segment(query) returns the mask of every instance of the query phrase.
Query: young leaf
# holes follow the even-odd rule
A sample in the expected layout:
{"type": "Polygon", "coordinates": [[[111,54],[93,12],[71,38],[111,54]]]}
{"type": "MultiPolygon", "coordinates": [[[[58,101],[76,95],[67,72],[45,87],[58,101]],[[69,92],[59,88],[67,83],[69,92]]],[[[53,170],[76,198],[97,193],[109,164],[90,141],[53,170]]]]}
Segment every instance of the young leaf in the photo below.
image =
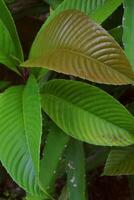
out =
{"type": "Polygon", "coordinates": [[[12,87],[8,89],[0,95],[0,155],[0,159],[3,165],[7,170],[13,179],[24,189],[31,194],[37,195],[41,193],[38,186],[39,172],[39,155],[41,135],[41,113],[39,93],[37,84],[34,78],[30,77],[26,86],[25,87],[21,86],[12,87]]]}
{"type": "Polygon", "coordinates": [[[42,97],[42,106],[44,110],[57,125],[66,133],[77,139],[93,144],[99,145],[114,146],[124,146],[129,145],[134,143],[134,117],[116,100],[114,98],[98,88],[91,85],[76,81],[60,80],[53,80],[45,84],[42,97]]]}
{"type": "Polygon", "coordinates": [[[43,46],[42,42],[41,44],[42,38],[43,37],[44,39],[44,32],[47,27],[52,20],[62,12],[69,9],[81,11],[87,15],[91,17],[91,19],[95,21],[100,24],[109,16],[110,16],[115,9],[121,4],[123,0],[64,0],[62,4],[54,11],[52,13],[40,30],[33,44],[30,54],[30,58],[36,57],[37,55],[39,56],[41,51],[40,50],[41,45],[43,46]]]}
{"type": "Polygon", "coordinates": [[[126,54],[132,66],[132,67],[134,71],[134,0],[124,0],[124,19],[123,36],[123,40],[126,54]]]}
{"type": "Polygon", "coordinates": [[[38,67],[38,66],[53,70],[59,72],[67,74],[72,75],[95,82],[109,84],[119,84],[117,85],[125,84],[129,84],[134,83],[134,74],[123,51],[110,35],[101,27],[92,21],[86,16],[82,13],[78,11],[70,11],[70,10],[62,13],[53,20],[49,25],[45,31],[42,38],[40,50],[42,53],[40,56],[34,59],[31,59],[23,63],[22,66],[33,67],[38,67]]]}
{"type": "Polygon", "coordinates": [[[113,176],[120,175],[130,175],[134,174],[134,146],[130,146],[132,147],[129,147],[118,149],[111,150],[111,151],[108,157],[105,167],[103,175],[113,176]]]}
{"type": "Polygon", "coordinates": [[[85,162],[84,151],[82,142],[76,141],[77,140],[72,140],[72,141],[69,145],[67,151],[66,161],[67,163],[67,188],[69,196],[69,200],[86,200],[86,195],[85,190],[86,192],[85,181],[85,162]]]}
{"type": "Polygon", "coordinates": [[[40,182],[43,188],[49,192],[50,194],[54,188],[55,181],[57,172],[58,165],[61,159],[62,159],[62,155],[65,148],[68,143],[70,137],[68,135],[64,134],[64,132],[54,125],[53,125],[50,130],[48,135],[46,144],[45,149],[44,157],[41,161],[40,172],[40,182]]]}

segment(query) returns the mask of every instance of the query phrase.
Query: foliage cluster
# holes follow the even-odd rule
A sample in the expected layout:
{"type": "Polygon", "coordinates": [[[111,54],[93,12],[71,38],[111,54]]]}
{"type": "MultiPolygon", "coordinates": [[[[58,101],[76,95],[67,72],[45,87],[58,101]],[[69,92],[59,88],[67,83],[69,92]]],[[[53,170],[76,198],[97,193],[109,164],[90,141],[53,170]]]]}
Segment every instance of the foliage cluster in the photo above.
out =
{"type": "Polygon", "coordinates": [[[134,149],[134,118],[131,104],[123,105],[119,101],[121,96],[127,88],[134,84],[134,38],[133,40],[134,30],[133,22],[134,16],[134,0],[128,0],[52,0],[46,1],[52,6],[53,10],[38,33],[33,43],[27,60],[25,60],[20,42],[13,19],[4,1],[0,0],[0,63],[9,69],[15,72],[21,81],[16,85],[12,82],[0,80],[0,161],[15,182],[26,191],[27,195],[26,200],[33,200],[57,199],[62,200],[84,200],[89,199],[86,190],[86,173],[95,167],[107,157],[103,175],[134,175],[134,159],[133,155],[134,149]],[[110,30],[105,29],[100,25],[105,23],[106,19],[122,4],[124,5],[124,11],[123,22],[120,26],[110,30]],[[55,182],[58,176],[65,177],[66,181],[60,196],[55,196],[55,182]],[[91,159],[93,152],[99,153],[95,159],[91,159]]]}

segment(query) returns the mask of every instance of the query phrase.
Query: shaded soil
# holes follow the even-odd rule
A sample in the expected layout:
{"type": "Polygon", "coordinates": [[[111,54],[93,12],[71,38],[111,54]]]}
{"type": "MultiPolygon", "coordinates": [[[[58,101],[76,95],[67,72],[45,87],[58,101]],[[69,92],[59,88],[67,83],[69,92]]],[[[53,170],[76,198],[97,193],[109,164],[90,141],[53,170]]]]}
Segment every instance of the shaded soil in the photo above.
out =
{"type": "Polygon", "coordinates": [[[120,177],[96,177],[94,181],[91,183],[90,188],[91,191],[90,198],[88,199],[93,200],[130,200],[130,194],[128,184],[127,178],[122,176],[120,177]]]}

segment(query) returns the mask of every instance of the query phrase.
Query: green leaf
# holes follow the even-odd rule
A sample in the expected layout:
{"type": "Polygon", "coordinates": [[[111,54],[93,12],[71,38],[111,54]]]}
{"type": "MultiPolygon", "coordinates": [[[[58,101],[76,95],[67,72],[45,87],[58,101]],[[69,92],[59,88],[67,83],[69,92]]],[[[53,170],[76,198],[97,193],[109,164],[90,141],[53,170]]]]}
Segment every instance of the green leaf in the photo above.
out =
{"type": "Polygon", "coordinates": [[[27,200],[44,200],[44,198],[40,198],[39,196],[32,196],[27,194],[26,199],[27,200]]]}
{"type": "Polygon", "coordinates": [[[42,96],[42,106],[44,110],[50,117],[65,133],[70,135],[75,138],[89,143],[98,145],[117,146],[124,146],[129,145],[134,143],[134,117],[116,100],[114,98],[98,88],[91,85],[76,81],[58,80],[53,80],[45,84],[44,89],[42,96]]]}
{"type": "MultiPolygon", "coordinates": [[[[14,22],[10,13],[3,0],[0,0],[0,30],[1,34],[0,39],[0,54],[6,54],[6,56],[10,56],[11,55],[15,57],[22,62],[23,60],[23,54],[19,39],[14,22]],[[1,49],[3,42],[4,42],[4,46],[5,50],[4,53],[1,49]],[[9,54],[9,49],[12,49],[13,51],[10,52],[14,54],[9,54]],[[2,40],[4,39],[4,41],[2,40]]],[[[8,61],[8,58],[7,59],[8,61]]]]}
{"type": "Polygon", "coordinates": [[[132,0],[124,0],[124,19],[123,23],[124,21],[123,34],[123,39],[125,51],[128,58],[132,66],[132,67],[134,71],[134,1],[132,0]]]}
{"type": "Polygon", "coordinates": [[[86,195],[85,190],[86,192],[85,181],[85,162],[84,151],[82,142],[76,141],[77,140],[72,140],[69,145],[67,151],[67,155],[66,159],[67,165],[67,187],[69,196],[69,200],[86,200],[86,195]]]}
{"type": "Polygon", "coordinates": [[[12,70],[17,72],[16,65],[17,63],[14,57],[15,53],[15,47],[13,43],[12,39],[8,31],[8,30],[0,18],[0,34],[1,32],[0,39],[0,63],[5,65],[9,68],[12,69],[12,70]]]}
{"type": "Polygon", "coordinates": [[[122,42],[123,28],[122,26],[119,26],[110,30],[109,29],[109,33],[113,36],[111,37],[115,37],[114,38],[121,46],[122,42]]]}
{"type": "Polygon", "coordinates": [[[10,82],[8,81],[0,81],[0,91],[5,89],[6,88],[10,85],[10,82]]]}
{"type": "Polygon", "coordinates": [[[40,44],[40,50],[42,53],[40,56],[34,59],[31,59],[23,63],[22,66],[31,67],[38,67],[38,66],[53,70],[62,73],[72,75],[95,82],[109,84],[118,84],[118,85],[134,83],[134,74],[128,61],[124,53],[120,47],[110,35],[101,27],[92,21],[86,16],[82,13],[78,11],[70,11],[70,10],[62,13],[54,19],[44,32],[42,40],[40,44]]]}
{"type": "Polygon", "coordinates": [[[47,27],[52,20],[62,12],[69,9],[81,11],[87,15],[91,17],[91,19],[95,21],[100,24],[109,16],[110,16],[115,9],[121,4],[123,0],[64,0],[62,4],[54,11],[52,13],[40,30],[32,46],[32,48],[30,54],[30,58],[32,58],[40,55],[41,51],[41,44],[42,46],[45,44],[42,44],[42,38],[44,38],[44,32],[47,27]]]}
{"type": "Polygon", "coordinates": [[[57,176],[57,170],[59,163],[62,158],[62,155],[68,143],[70,137],[68,135],[64,134],[64,132],[54,125],[53,124],[49,132],[46,142],[44,157],[41,161],[40,174],[40,180],[42,187],[50,193],[51,192],[53,192],[55,184],[56,174],[57,176]]]}
{"type": "Polygon", "coordinates": [[[0,95],[0,111],[1,109],[0,118],[0,159],[3,165],[6,169],[13,179],[15,181],[24,189],[31,194],[37,195],[41,193],[38,186],[39,172],[39,157],[41,134],[41,115],[40,100],[38,88],[35,78],[31,76],[28,81],[25,87],[21,86],[12,87],[8,89],[0,95]]]}
{"type": "Polygon", "coordinates": [[[130,175],[134,174],[134,146],[132,146],[128,147],[119,149],[115,149],[111,151],[108,157],[105,167],[103,175],[113,176],[118,175],[130,175]]]}
{"type": "Polygon", "coordinates": [[[45,0],[45,2],[46,2],[54,9],[60,4],[64,1],[62,0],[45,0]]]}

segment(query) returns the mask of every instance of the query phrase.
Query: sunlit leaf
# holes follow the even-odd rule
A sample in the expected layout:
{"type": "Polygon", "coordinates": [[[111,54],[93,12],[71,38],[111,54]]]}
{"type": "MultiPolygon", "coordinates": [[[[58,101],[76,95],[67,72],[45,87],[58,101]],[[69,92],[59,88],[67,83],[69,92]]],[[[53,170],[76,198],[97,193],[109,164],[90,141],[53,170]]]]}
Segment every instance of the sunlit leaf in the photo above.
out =
{"type": "Polygon", "coordinates": [[[119,84],[117,85],[125,84],[129,84],[134,83],[134,74],[128,61],[123,51],[115,41],[103,28],[92,21],[86,16],[82,13],[78,11],[69,11],[64,12],[54,19],[44,32],[42,39],[40,42],[40,56],[29,60],[22,64],[22,66],[33,67],[42,67],[67,74],[72,75],[95,82],[109,84],[119,84]]]}
{"type": "Polygon", "coordinates": [[[0,160],[8,172],[15,181],[23,188],[28,192],[36,195],[41,193],[41,192],[38,186],[39,172],[39,162],[40,156],[39,152],[40,150],[41,130],[41,114],[39,93],[37,84],[34,78],[30,77],[25,87],[21,86],[12,87],[8,89],[0,95],[0,112],[1,110],[0,117],[0,160]]]}
{"type": "MultiPolygon", "coordinates": [[[[48,24],[58,15],[62,12],[70,9],[82,11],[82,12],[91,17],[91,19],[95,21],[100,24],[108,17],[109,17],[116,8],[121,4],[123,0],[64,0],[61,4],[56,10],[52,12],[50,16],[40,30],[32,46],[32,48],[30,54],[30,58],[32,58],[40,55],[40,49],[42,38],[43,37],[44,39],[44,32],[47,27],[48,24]]],[[[48,0],[52,2],[54,0],[48,0]]]]}
{"type": "Polygon", "coordinates": [[[134,117],[117,101],[112,97],[103,91],[91,85],[76,81],[58,80],[53,80],[45,84],[42,96],[42,106],[44,110],[50,117],[65,133],[70,135],[75,138],[89,143],[98,145],[115,146],[124,146],[129,145],[134,143],[134,117]]]}

